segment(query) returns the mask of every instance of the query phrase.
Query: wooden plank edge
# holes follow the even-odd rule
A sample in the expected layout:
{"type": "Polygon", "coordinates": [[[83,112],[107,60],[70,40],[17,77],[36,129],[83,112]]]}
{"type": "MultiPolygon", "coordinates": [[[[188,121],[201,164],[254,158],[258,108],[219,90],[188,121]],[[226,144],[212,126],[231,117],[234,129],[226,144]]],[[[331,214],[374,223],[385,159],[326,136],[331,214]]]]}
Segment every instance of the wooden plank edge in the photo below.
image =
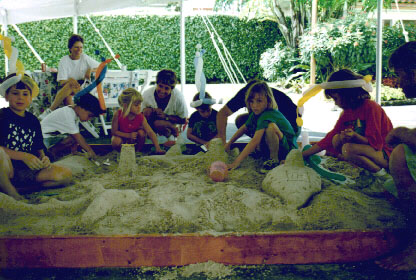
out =
{"type": "Polygon", "coordinates": [[[376,230],[296,231],[269,233],[241,234],[236,233],[218,236],[195,234],[176,234],[160,235],[156,234],[105,236],[100,235],[88,236],[7,236],[0,237],[0,268],[65,268],[113,267],[170,266],[180,266],[211,261],[231,265],[284,264],[342,263],[364,261],[376,258],[387,253],[397,246],[404,230],[376,230]]]}

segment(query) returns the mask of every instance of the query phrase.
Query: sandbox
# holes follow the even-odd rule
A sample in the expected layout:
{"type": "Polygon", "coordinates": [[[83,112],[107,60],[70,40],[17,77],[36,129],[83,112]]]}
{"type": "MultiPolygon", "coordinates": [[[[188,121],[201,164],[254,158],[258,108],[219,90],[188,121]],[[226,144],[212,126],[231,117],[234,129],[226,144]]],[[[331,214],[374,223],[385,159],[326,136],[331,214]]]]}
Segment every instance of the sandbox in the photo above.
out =
{"type": "Polygon", "coordinates": [[[319,263],[360,261],[377,257],[389,251],[398,244],[397,236],[406,225],[404,216],[385,196],[383,186],[384,178],[375,177],[366,171],[325,156],[322,165],[328,169],[345,175],[349,178],[344,184],[322,178],[322,190],[313,196],[301,207],[294,209],[289,208],[279,198],[267,195],[260,187],[265,175],[259,173],[261,160],[250,157],[245,160],[240,167],[232,171],[224,182],[213,182],[207,172],[211,162],[219,160],[230,162],[238,153],[228,155],[215,146],[207,152],[194,155],[182,155],[181,150],[174,145],[166,156],[147,156],[140,153],[129,153],[129,157],[136,160],[137,165],[120,163],[121,155],[115,151],[99,156],[98,162],[110,161],[110,165],[96,165],[82,156],[69,156],[56,163],[70,167],[74,173],[75,182],[66,188],[46,190],[26,196],[28,201],[19,202],[1,193],[0,208],[2,220],[0,227],[0,267],[92,267],[170,266],[212,261],[228,264],[319,263]]]}

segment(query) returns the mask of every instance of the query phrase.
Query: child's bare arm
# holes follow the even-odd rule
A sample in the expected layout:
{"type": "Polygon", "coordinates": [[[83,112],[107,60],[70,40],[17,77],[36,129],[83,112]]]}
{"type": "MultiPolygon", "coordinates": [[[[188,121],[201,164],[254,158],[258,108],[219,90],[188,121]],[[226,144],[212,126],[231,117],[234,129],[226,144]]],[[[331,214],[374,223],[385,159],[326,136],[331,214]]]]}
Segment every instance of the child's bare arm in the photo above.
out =
{"type": "Polygon", "coordinates": [[[144,118],[143,123],[143,127],[146,132],[148,136],[151,140],[154,146],[157,153],[160,153],[164,151],[161,149],[157,139],[157,137],[153,130],[148,123],[146,119],[147,118],[144,118]]]}
{"type": "Polygon", "coordinates": [[[314,154],[318,153],[324,150],[324,149],[319,146],[320,145],[314,144],[312,147],[307,150],[302,152],[303,157],[307,157],[314,154]]]}
{"type": "Polygon", "coordinates": [[[391,146],[394,147],[401,143],[406,144],[412,148],[412,149],[416,149],[416,129],[411,129],[404,127],[398,127],[394,129],[387,135],[386,139],[386,143],[391,146]]]}
{"type": "Polygon", "coordinates": [[[239,165],[249,154],[255,150],[255,149],[260,143],[265,131],[265,129],[261,129],[256,131],[253,137],[243,150],[239,155],[234,161],[231,165],[227,166],[230,168],[228,169],[233,169],[239,166],[239,165]]]}
{"type": "Polygon", "coordinates": [[[96,154],[95,153],[91,147],[86,141],[84,137],[79,133],[75,134],[73,134],[71,135],[78,144],[87,152],[89,157],[94,159],[96,158],[96,154]]]}
{"type": "Polygon", "coordinates": [[[6,152],[10,159],[15,160],[20,160],[24,162],[30,169],[34,170],[38,170],[43,168],[43,164],[41,160],[39,158],[32,154],[24,152],[19,151],[11,150],[3,146],[4,151],[6,152]]]}
{"type": "Polygon", "coordinates": [[[196,143],[201,144],[203,145],[207,143],[209,141],[206,141],[192,134],[192,128],[190,127],[188,127],[187,132],[187,138],[192,141],[196,143]]]}
{"type": "Polygon", "coordinates": [[[368,145],[369,143],[368,139],[364,136],[363,136],[351,129],[350,128],[345,130],[340,133],[343,144],[352,142],[354,143],[368,145]]]}
{"type": "Polygon", "coordinates": [[[228,151],[233,143],[241,137],[247,130],[247,126],[245,124],[243,125],[242,125],[232,137],[225,145],[225,150],[227,150],[228,151]]]}

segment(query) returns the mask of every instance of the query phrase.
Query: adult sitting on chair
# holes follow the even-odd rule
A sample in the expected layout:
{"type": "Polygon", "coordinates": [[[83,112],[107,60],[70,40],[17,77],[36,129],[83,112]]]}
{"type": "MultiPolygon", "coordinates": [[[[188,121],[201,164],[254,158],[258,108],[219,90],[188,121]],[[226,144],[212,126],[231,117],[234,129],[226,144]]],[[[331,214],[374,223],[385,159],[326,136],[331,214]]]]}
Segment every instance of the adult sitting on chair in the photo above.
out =
{"type": "Polygon", "coordinates": [[[172,135],[177,137],[179,132],[176,126],[178,124],[185,124],[188,115],[187,106],[184,98],[181,92],[175,88],[177,81],[176,75],[173,71],[164,69],[158,72],[156,79],[156,86],[153,86],[144,91],[143,96],[143,104],[142,102],[143,113],[151,127],[157,134],[162,135],[168,138],[172,135]]]}
{"type": "MultiPolygon", "coordinates": [[[[73,88],[76,88],[76,83],[80,85],[84,84],[84,80],[90,80],[91,74],[99,65],[99,63],[87,55],[83,53],[83,46],[84,40],[80,35],[74,34],[69,38],[68,43],[69,55],[64,56],[59,62],[57,79],[61,87],[68,83],[74,84],[73,88]]],[[[67,93],[67,91],[59,91],[50,107],[38,118],[42,120],[49,113],[57,108],[63,103],[66,105],[73,105],[73,95],[78,91],[74,91],[71,93],[67,93]]]]}
{"type": "MultiPolygon", "coordinates": [[[[239,90],[235,96],[229,101],[220,110],[217,115],[217,120],[218,138],[221,138],[224,144],[226,143],[226,131],[227,121],[228,117],[240,109],[246,107],[245,99],[247,90],[255,83],[260,82],[260,80],[253,79],[248,82],[246,86],[239,90]]],[[[297,126],[296,121],[297,116],[296,111],[297,107],[287,95],[277,89],[271,88],[273,93],[274,98],[278,106],[279,110],[286,118],[290,123],[294,130],[296,136],[300,136],[301,128],[297,126]]],[[[237,128],[240,128],[248,119],[249,113],[245,113],[238,116],[235,121],[237,128]]],[[[253,137],[253,135],[249,135],[247,136],[253,137]]]]}

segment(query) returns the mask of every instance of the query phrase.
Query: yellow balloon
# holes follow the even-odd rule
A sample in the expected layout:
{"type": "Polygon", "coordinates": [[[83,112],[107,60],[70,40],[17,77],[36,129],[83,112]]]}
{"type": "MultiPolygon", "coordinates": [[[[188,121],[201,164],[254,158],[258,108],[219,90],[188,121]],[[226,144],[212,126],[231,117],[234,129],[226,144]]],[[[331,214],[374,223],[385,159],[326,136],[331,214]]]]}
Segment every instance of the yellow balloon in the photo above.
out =
{"type": "Polygon", "coordinates": [[[319,85],[315,85],[304,95],[303,96],[298,102],[298,107],[302,107],[306,101],[310,99],[312,97],[319,93],[322,89],[323,88],[319,85]]]}
{"type": "Polygon", "coordinates": [[[4,45],[4,51],[7,57],[10,58],[12,53],[11,40],[9,37],[7,37],[0,35],[0,40],[3,40],[4,42],[3,47],[4,45]]]}
{"type": "Polygon", "coordinates": [[[18,74],[24,75],[24,67],[23,63],[19,60],[17,60],[16,63],[16,71],[18,75],[20,75],[18,74]]]}

